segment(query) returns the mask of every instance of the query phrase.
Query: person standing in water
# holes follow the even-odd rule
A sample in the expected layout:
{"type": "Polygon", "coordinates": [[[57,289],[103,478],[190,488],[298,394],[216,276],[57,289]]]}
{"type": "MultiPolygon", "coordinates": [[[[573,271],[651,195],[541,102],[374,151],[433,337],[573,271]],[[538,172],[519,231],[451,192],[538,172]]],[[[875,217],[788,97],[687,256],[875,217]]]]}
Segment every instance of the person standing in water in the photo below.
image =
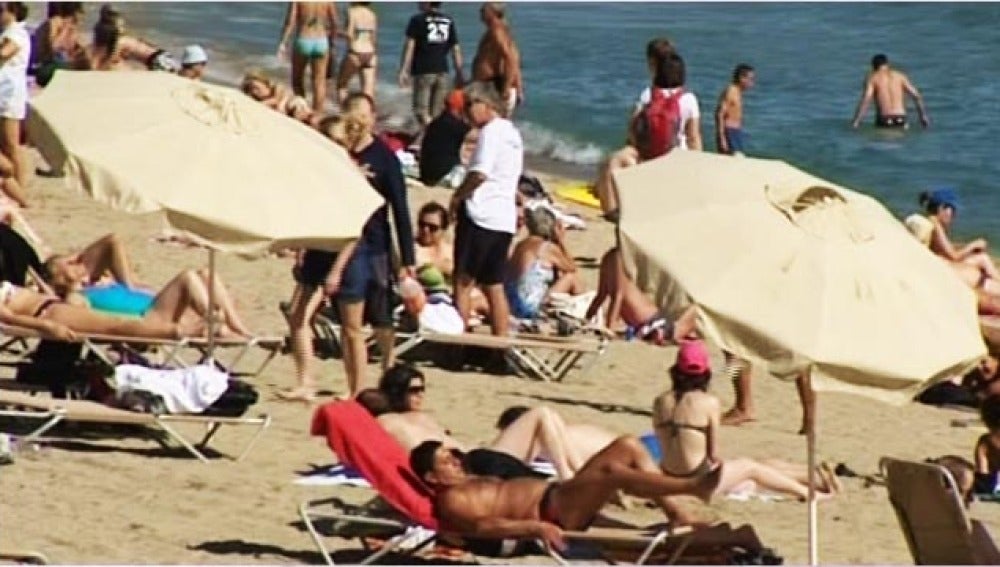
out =
{"type": "Polygon", "coordinates": [[[487,28],[479,43],[472,67],[472,76],[474,81],[489,82],[498,90],[505,104],[505,117],[509,118],[512,114],[515,106],[524,101],[524,93],[519,52],[511,34],[505,15],[505,6],[503,2],[488,2],[483,4],[480,11],[481,20],[487,28]]]}
{"type": "Polygon", "coordinates": [[[718,153],[730,155],[743,155],[745,150],[745,134],[742,126],[743,110],[743,93],[754,87],[755,75],[754,67],[742,62],[734,69],[731,83],[724,90],[720,96],[715,115],[716,133],[716,144],[718,153]]]}
{"type": "Polygon", "coordinates": [[[378,61],[377,46],[377,33],[378,23],[377,16],[370,6],[371,2],[352,2],[347,13],[347,20],[344,35],[348,43],[348,48],[341,63],[337,86],[338,92],[338,100],[342,105],[348,95],[348,84],[357,74],[361,83],[361,90],[374,100],[378,61]]]}
{"type": "Polygon", "coordinates": [[[335,40],[339,25],[336,4],[332,2],[291,2],[288,7],[277,53],[279,59],[285,58],[288,50],[288,43],[294,30],[295,36],[291,57],[292,69],[292,87],[294,94],[305,97],[305,85],[304,81],[306,66],[310,68],[312,87],[312,109],[317,112],[322,112],[326,100],[327,90],[328,67],[334,56],[335,40]]]}
{"type": "Polygon", "coordinates": [[[872,71],[866,79],[862,94],[852,121],[852,127],[857,128],[870,103],[874,97],[876,108],[875,126],[881,128],[908,128],[904,94],[912,98],[916,106],[922,126],[926,128],[930,123],[921,94],[905,74],[890,67],[888,57],[883,54],[877,54],[871,59],[872,71]]]}

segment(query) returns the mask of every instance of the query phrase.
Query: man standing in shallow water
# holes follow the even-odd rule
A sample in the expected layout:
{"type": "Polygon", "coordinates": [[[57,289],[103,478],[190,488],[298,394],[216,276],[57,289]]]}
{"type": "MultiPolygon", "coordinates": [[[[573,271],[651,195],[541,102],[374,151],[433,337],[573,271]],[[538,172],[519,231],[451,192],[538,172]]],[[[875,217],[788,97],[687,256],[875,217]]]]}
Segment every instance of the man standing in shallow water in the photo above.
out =
{"type": "Polygon", "coordinates": [[[510,32],[505,16],[505,6],[503,2],[488,2],[483,4],[480,11],[481,20],[487,28],[479,43],[472,67],[473,80],[492,83],[506,103],[505,116],[510,118],[516,105],[524,99],[524,95],[519,52],[510,32]]]}
{"type": "Polygon", "coordinates": [[[734,69],[731,83],[724,90],[720,96],[715,116],[716,130],[716,144],[718,153],[730,155],[743,155],[745,150],[745,134],[742,127],[743,103],[743,92],[750,89],[754,86],[755,74],[753,67],[745,63],[741,63],[734,69]]]}
{"type": "Polygon", "coordinates": [[[852,122],[852,127],[857,128],[871,101],[874,97],[876,106],[876,115],[875,126],[881,128],[908,128],[904,94],[910,96],[915,102],[922,126],[926,128],[931,124],[924,106],[922,96],[905,74],[890,67],[887,55],[877,54],[872,59],[872,71],[868,76],[852,122]]]}

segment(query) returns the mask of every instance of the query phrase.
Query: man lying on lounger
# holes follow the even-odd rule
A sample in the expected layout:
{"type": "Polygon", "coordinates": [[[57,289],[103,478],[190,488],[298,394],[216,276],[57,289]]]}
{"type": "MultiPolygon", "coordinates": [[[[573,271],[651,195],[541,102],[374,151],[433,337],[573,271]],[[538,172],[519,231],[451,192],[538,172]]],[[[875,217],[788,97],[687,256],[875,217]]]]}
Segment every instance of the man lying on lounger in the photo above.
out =
{"type": "Polygon", "coordinates": [[[620,490],[636,496],[653,499],[663,506],[666,496],[687,493],[708,500],[719,480],[718,471],[697,479],[674,478],[660,472],[639,440],[624,435],[586,462],[572,479],[554,483],[530,477],[503,481],[492,477],[475,477],[467,474],[458,458],[439,441],[425,441],[410,453],[410,464],[415,473],[435,490],[435,512],[444,529],[470,537],[493,539],[530,537],[541,539],[556,549],[565,549],[563,530],[582,530],[589,527],[602,507],[620,490]]]}

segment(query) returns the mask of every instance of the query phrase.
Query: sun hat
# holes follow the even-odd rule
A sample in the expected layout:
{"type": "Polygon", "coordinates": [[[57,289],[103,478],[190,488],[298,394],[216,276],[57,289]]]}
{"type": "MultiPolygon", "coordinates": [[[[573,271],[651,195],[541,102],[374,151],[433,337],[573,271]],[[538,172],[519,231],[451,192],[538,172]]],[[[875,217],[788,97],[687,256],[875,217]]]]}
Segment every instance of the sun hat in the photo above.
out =
{"type": "Polygon", "coordinates": [[[710,371],[710,365],[708,351],[703,341],[699,340],[687,340],[681,342],[674,368],[682,373],[690,375],[699,375],[710,371]]]}
{"type": "Polygon", "coordinates": [[[181,61],[182,65],[191,65],[207,63],[208,59],[205,51],[201,46],[194,44],[184,47],[181,61]]]}
{"type": "Polygon", "coordinates": [[[448,287],[444,274],[437,268],[429,263],[418,270],[417,275],[418,280],[425,290],[432,293],[439,291],[448,291],[448,287]]]}
{"type": "Polygon", "coordinates": [[[960,204],[960,200],[957,191],[951,187],[939,187],[931,191],[928,195],[928,205],[947,206],[957,211],[960,204]]]}

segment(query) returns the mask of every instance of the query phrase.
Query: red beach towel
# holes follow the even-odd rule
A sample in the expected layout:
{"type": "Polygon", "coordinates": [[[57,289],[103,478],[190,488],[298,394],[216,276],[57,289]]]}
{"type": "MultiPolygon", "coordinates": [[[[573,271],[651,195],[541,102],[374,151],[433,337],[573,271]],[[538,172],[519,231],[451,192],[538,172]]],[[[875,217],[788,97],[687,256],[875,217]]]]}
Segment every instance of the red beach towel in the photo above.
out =
{"type": "Polygon", "coordinates": [[[429,491],[417,477],[409,465],[409,455],[401,445],[385,431],[363,406],[352,400],[333,402],[322,405],[315,412],[311,428],[312,435],[326,436],[329,446],[343,463],[356,469],[388,503],[412,520],[427,528],[438,529],[438,523],[433,514],[433,504],[429,491]]]}

